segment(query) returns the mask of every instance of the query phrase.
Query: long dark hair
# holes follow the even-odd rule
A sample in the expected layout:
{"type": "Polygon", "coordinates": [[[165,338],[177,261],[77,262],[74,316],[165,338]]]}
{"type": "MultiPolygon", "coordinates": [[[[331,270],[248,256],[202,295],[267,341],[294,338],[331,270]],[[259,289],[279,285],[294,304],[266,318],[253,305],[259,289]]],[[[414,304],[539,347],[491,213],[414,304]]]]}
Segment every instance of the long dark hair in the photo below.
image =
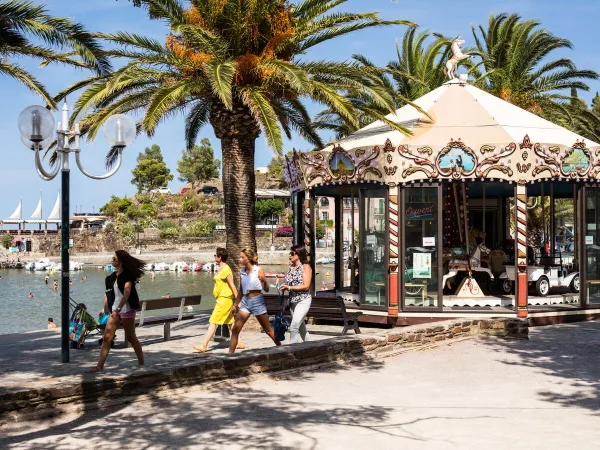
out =
{"type": "Polygon", "coordinates": [[[115,254],[122,267],[123,271],[130,275],[137,282],[144,274],[144,267],[146,264],[146,262],[138,259],[130,255],[127,251],[123,250],[116,250],[115,254]]]}
{"type": "Polygon", "coordinates": [[[308,257],[307,252],[304,246],[300,245],[293,245],[290,250],[290,251],[294,252],[298,255],[299,259],[302,264],[308,264],[308,257]]]}

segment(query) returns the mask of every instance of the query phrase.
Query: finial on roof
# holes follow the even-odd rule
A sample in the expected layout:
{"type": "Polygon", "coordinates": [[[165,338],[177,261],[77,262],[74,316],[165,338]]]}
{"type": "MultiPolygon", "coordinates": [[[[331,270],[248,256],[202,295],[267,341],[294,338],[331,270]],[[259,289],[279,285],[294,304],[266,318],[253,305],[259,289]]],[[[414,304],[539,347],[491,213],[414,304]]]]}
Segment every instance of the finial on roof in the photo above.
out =
{"type": "Polygon", "coordinates": [[[445,66],[444,72],[447,77],[451,80],[457,79],[457,66],[459,61],[469,58],[473,58],[474,56],[467,54],[462,53],[461,47],[465,42],[464,40],[460,39],[460,35],[452,41],[451,48],[453,55],[447,62],[445,66]]]}

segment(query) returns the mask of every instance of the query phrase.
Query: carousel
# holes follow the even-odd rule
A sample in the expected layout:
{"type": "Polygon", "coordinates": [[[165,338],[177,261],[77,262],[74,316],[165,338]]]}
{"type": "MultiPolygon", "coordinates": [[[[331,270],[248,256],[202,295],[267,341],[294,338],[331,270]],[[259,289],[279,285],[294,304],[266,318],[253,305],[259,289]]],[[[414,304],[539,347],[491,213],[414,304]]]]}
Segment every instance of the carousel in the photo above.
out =
{"type": "Polygon", "coordinates": [[[544,324],[549,320],[580,320],[600,313],[600,166],[600,145],[470,85],[465,76],[452,79],[414,102],[420,109],[406,105],[387,117],[411,131],[408,136],[378,121],[319,151],[295,152],[286,158],[285,175],[292,193],[295,242],[305,242],[315,273],[322,271],[315,264],[319,251],[315,232],[321,198],[333,205],[335,261],[332,288],[314,294],[341,296],[350,307],[362,309],[364,320],[397,325],[472,314],[537,318],[544,324]]]}

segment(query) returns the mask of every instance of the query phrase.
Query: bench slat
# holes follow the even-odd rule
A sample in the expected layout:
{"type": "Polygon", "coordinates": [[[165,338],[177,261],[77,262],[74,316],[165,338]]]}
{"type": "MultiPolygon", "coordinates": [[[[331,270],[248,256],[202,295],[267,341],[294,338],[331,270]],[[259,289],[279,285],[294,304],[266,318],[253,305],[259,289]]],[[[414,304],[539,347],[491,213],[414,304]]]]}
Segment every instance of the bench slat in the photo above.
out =
{"type": "Polygon", "coordinates": [[[184,306],[195,306],[200,305],[201,301],[201,295],[197,295],[193,296],[183,296],[167,298],[156,299],[146,300],[140,300],[140,303],[146,303],[145,311],[149,311],[162,309],[175,308],[179,308],[181,304],[182,299],[185,298],[185,302],[184,306]]]}

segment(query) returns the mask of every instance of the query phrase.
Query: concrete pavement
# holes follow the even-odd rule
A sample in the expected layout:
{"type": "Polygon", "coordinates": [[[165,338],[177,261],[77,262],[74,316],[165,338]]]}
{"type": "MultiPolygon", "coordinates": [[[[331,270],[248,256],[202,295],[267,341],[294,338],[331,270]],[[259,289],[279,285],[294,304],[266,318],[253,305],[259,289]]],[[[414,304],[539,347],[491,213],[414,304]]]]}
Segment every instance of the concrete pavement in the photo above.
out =
{"type": "Polygon", "coordinates": [[[310,369],[282,374],[261,375],[253,381],[236,380],[207,387],[194,387],[185,392],[164,392],[129,405],[114,405],[110,408],[63,416],[55,421],[36,424],[25,423],[0,429],[0,449],[56,449],[91,448],[112,445],[122,448],[165,449],[169,448],[226,449],[468,449],[473,448],[512,449],[597,448],[600,441],[600,364],[597,357],[600,340],[600,321],[530,329],[530,340],[511,341],[481,338],[361,364],[340,364],[328,369],[310,369]]]}

